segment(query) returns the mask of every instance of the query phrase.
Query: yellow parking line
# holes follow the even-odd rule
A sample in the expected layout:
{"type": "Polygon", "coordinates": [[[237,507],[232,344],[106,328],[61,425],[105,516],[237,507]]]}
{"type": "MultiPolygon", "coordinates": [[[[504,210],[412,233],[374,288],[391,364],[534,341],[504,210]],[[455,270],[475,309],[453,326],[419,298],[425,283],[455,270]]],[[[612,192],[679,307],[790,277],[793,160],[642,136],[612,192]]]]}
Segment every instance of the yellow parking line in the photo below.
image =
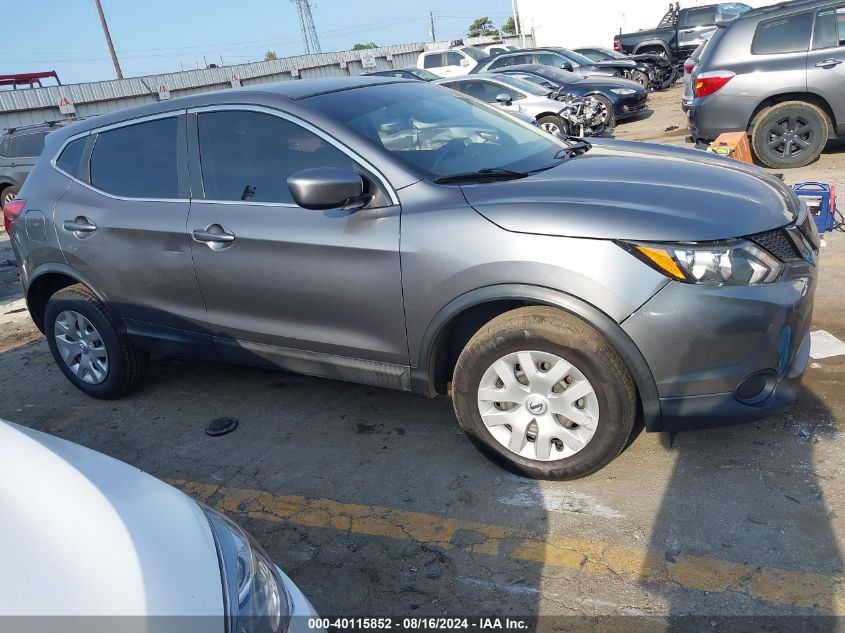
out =
{"type": "Polygon", "coordinates": [[[491,556],[506,555],[517,560],[536,562],[548,566],[602,575],[613,575],[634,582],[674,583],[687,589],[714,592],[733,592],[773,603],[795,607],[814,608],[836,615],[845,615],[845,577],[832,575],[776,569],[712,558],[695,556],[677,557],[674,562],[667,561],[663,550],[620,546],[602,541],[546,534],[422,513],[298,496],[281,496],[259,490],[220,486],[181,480],[170,480],[171,484],[221,511],[272,522],[333,529],[349,533],[420,542],[448,549],[457,548],[491,556]],[[454,540],[465,533],[472,537],[454,540]]]}

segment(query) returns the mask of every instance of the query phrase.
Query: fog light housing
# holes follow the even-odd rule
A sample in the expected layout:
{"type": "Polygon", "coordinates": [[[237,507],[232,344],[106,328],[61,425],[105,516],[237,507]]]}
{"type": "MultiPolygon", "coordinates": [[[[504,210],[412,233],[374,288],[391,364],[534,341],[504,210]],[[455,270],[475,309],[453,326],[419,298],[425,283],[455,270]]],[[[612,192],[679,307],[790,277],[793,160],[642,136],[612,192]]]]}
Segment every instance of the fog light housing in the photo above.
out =
{"type": "Polygon", "coordinates": [[[736,388],[734,394],[735,399],[741,403],[748,405],[753,405],[758,404],[766,400],[773,392],[776,386],[777,380],[777,373],[773,370],[765,370],[751,375],[744,379],[736,388]]]}

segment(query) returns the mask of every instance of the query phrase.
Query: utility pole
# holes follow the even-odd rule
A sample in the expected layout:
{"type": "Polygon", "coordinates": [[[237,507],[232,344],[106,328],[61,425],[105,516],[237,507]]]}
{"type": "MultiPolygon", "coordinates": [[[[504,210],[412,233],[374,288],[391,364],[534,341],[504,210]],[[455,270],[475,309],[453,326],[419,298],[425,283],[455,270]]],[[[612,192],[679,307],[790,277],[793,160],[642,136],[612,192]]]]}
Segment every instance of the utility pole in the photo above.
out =
{"type": "MultiPolygon", "coordinates": [[[[514,22],[515,30],[515,34],[518,36],[522,35],[522,31],[519,18],[518,6],[517,5],[517,0],[512,0],[512,14],[514,22]]],[[[521,39],[522,46],[525,47],[524,35],[521,39]]]]}
{"type": "Polygon", "coordinates": [[[432,11],[429,11],[430,23],[430,34],[432,42],[436,41],[435,29],[435,25],[432,11]]]}
{"type": "Polygon", "coordinates": [[[123,75],[116,55],[105,16],[104,15],[100,0],[95,0],[96,5],[102,27],[116,73],[118,79],[123,79],[123,75]]]}

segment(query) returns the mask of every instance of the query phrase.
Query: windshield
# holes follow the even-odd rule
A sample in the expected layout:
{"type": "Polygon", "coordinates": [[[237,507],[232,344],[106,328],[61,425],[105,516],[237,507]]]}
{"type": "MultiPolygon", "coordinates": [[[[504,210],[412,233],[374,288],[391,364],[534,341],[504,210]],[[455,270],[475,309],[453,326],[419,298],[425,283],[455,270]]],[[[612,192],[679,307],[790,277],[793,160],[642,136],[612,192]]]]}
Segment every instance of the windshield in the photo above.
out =
{"type": "Polygon", "coordinates": [[[408,72],[416,76],[425,81],[432,81],[440,78],[440,77],[424,69],[408,69],[408,72]]]}
{"type": "Polygon", "coordinates": [[[486,57],[488,57],[488,53],[476,47],[468,46],[461,49],[460,50],[471,57],[475,60],[478,61],[486,57]]]}
{"type": "Polygon", "coordinates": [[[305,100],[308,106],[339,122],[383,148],[416,171],[431,179],[484,170],[508,170],[512,172],[528,172],[549,167],[560,158],[559,152],[568,145],[531,124],[525,123],[498,109],[451,90],[422,83],[400,83],[345,90],[313,96],[305,100]]]}
{"type": "Polygon", "coordinates": [[[524,92],[534,96],[547,96],[550,90],[541,88],[535,83],[510,74],[500,73],[496,73],[496,80],[506,85],[522,92],[524,92]]]}
{"type": "Polygon", "coordinates": [[[610,49],[601,47],[596,49],[596,50],[605,55],[613,59],[625,59],[626,56],[618,52],[614,51],[610,49]]]}
{"type": "Polygon", "coordinates": [[[575,63],[582,66],[586,65],[588,66],[593,64],[594,62],[585,56],[570,50],[566,49],[556,49],[556,53],[557,52],[570,60],[575,63]]]}

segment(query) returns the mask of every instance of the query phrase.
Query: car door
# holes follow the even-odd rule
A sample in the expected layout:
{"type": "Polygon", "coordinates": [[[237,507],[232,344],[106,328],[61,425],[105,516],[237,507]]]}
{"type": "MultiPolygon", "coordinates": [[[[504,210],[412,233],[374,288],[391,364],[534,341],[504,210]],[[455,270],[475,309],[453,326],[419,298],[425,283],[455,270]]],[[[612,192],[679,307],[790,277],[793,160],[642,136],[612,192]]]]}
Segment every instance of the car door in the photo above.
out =
{"type": "Polygon", "coordinates": [[[441,51],[437,52],[425,53],[423,60],[423,68],[440,77],[446,77],[452,74],[446,66],[445,53],[441,51]]]}
{"type": "Polygon", "coordinates": [[[55,162],[58,169],[75,179],[53,209],[53,221],[67,265],[92,283],[95,290],[105,296],[113,310],[123,320],[130,334],[163,351],[189,345],[197,356],[215,355],[207,330],[205,309],[194,273],[189,240],[185,234],[189,205],[187,163],[186,115],[180,111],[112,125],[69,140],[55,162]],[[66,154],[77,158],[68,161],[66,154]]]}
{"type": "Polygon", "coordinates": [[[192,199],[188,225],[196,273],[207,307],[208,323],[220,356],[225,360],[282,367],[304,373],[352,379],[359,382],[380,382],[384,368],[409,365],[399,261],[400,209],[395,195],[378,175],[349,149],[309,124],[278,110],[253,106],[222,106],[192,111],[191,146],[194,190],[203,194],[192,199]],[[375,201],[361,210],[313,211],[294,204],[286,179],[303,168],[350,167],[364,175],[375,201]]]}
{"type": "Polygon", "coordinates": [[[678,33],[677,38],[678,54],[680,59],[684,60],[702,43],[705,34],[714,31],[717,18],[717,5],[686,9],[682,13],[677,29],[678,33]]]}
{"type": "Polygon", "coordinates": [[[841,5],[819,9],[816,13],[812,47],[807,58],[807,80],[808,90],[823,97],[830,105],[839,124],[839,133],[845,132],[845,1],[841,5]]]}

